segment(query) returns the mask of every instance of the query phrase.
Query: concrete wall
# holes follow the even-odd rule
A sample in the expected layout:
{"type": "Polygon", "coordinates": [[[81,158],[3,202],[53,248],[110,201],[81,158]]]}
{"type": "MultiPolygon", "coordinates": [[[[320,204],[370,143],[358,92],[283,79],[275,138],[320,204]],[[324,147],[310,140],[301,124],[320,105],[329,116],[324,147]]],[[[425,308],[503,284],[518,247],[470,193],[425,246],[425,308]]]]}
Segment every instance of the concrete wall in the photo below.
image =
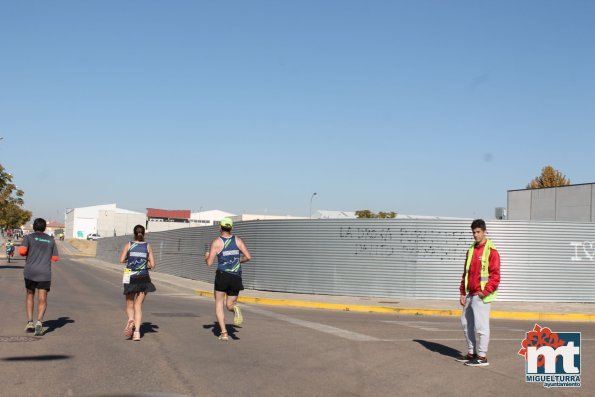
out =
{"type": "Polygon", "coordinates": [[[540,220],[549,221],[556,220],[556,189],[552,188],[553,189],[539,189],[531,191],[531,220],[540,220]]]}
{"type": "Polygon", "coordinates": [[[85,218],[79,217],[75,215],[73,226],[73,237],[76,238],[85,239],[87,235],[93,233],[97,233],[97,218],[85,218]]]}
{"type": "Polygon", "coordinates": [[[74,209],[68,209],[65,215],[65,238],[74,238],[76,237],[74,231],[74,209]]]}
{"type": "Polygon", "coordinates": [[[571,186],[560,189],[556,189],[557,194],[556,203],[556,219],[565,221],[590,222],[592,214],[591,213],[593,185],[581,185],[577,186],[571,186]]]}
{"type": "Polygon", "coordinates": [[[581,185],[574,185],[552,188],[518,190],[512,191],[508,191],[508,206],[507,211],[509,220],[557,221],[572,222],[595,222],[595,184],[583,184],[581,185]]]}
{"type": "Polygon", "coordinates": [[[145,226],[146,220],[146,215],[141,213],[122,213],[111,210],[98,210],[97,229],[100,236],[105,237],[128,235],[132,235],[134,226],[138,224],[145,226]]]}
{"type": "Polygon", "coordinates": [[[507,214],[509,220],[531,220],[531,190],[523,190],[521,191],[508,191],[508,197],[507,214]]]}

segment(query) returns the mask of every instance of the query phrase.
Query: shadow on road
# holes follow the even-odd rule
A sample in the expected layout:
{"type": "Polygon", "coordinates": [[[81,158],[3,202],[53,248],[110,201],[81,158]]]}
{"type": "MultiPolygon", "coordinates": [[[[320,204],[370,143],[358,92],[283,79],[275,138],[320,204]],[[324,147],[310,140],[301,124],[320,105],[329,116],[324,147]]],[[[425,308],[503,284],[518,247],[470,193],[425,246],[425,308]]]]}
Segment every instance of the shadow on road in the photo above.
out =
{"type": "Polygon", "coordinates": [[[420,344],[430,351],[435,352],[448,357],[457,358],[462,355],[461,351],[439,343],[422,340],[415,339],[414,341],[420,344]]]}
{"type": "Polygon", "coordinates": [[[140,330],[142,334],[151,333],[157,333],[159,328],[159,326],[150,322],[143,322],[140,327],[140,330]]]}
{"type": "Polygon", "coordinates": [[[2,359],[2,361],[14,362],[33,361],[48,361],[61,360],[70,359],[73,357],[69,355],[40,355],[36,356],[23,356],[7,357],[2,359]]]}
{"type": "Polygon", "coordinates": [[[57,329],[69,324],[76,322],[68,317],[60,317],[60,318],[52,320],[47,320],[43,322],[43,325],[47,328],[44,333],[45,334],[50,333],[57,329]]]}
{"type": "MultiPolygon", "coordinates": [[[[207,324],[203,325],[204,330],[205,329],[211,329],[212,333],[218,338],[221,334],[221,330],[217,322],[215,322],[211,324],[207,324]]],[[[239,340],[240,338],[236,335],[237,329],[235,325],[226,324],[226,329],[230,338],[234,340],[239,340]]]]}
{"type": "Polygon", "coordinates": [[[24,269],[24,265],[22,266],[5,265],[0,265],[0,269],[24,269]]]}

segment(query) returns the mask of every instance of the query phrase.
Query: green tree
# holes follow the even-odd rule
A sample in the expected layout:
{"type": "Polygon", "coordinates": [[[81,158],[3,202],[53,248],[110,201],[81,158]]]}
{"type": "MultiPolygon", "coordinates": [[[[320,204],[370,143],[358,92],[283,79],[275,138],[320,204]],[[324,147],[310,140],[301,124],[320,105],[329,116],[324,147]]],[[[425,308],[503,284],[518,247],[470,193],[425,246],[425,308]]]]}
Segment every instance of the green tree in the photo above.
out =
{"type": "Polygon", "coordinates": [[[357,210],[355,213],[357,218],[382,218],[380,219],[395,218],[397,214],[397,213],[393,211],[389,212],[382,212],[382,211],[377,214],[369,210],[357,210]]]}
{"type": "Polygon", "coordinates": [[[357,218],[373,218],[373,213],[369,210],[357,210],[355,213],[357,218]]]}
{"type": "Polygon", "coordinates": [[[533,189],[553,187],[564,186],[570,185],[570,180],[564,175],[559,171],[548,165],[548,166],[543,167],[540,175],[532,180],[527,186],[528,189],[533,189]]]}
{"type": "Polygon", "coordinates": [[[18,228],[31,219],[32,213],[21,207],[24,205],[23,197],[25,193],[12,182],[12,175],[6,171],[4,167],[0,164],[0,227],[5,228],[18,228]]]}

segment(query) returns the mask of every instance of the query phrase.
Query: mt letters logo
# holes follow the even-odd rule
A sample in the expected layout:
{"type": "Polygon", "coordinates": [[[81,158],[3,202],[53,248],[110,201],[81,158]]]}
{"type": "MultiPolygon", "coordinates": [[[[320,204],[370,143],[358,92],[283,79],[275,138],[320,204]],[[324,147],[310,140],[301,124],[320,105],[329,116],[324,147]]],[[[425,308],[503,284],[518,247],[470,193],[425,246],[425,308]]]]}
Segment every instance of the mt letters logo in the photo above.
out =
{"type": "Polygon", "coordinates": [[[534,330],[526,333],[526,337],[522,342],[518,354],[526,358],[526,383],[543,383],[543,387],[581,387],[581,332],[553,332],[548,328],[535,324],[534,330]]]}

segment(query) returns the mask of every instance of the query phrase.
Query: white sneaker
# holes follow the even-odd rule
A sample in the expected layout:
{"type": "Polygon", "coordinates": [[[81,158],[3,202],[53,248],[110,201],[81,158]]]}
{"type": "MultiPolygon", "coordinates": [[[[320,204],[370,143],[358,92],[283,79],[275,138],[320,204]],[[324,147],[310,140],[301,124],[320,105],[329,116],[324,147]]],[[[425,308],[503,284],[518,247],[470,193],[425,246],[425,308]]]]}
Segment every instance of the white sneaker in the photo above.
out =
{"type": "Polygon", "coordinates": [[[234,325],[239,326],[243,323],[243,318],[241,310],[238,304],[237,303],[234,307],[234,325]]]}
{"type": "Polygon", "coordinates": [[[35,327],[32,321],[28,321],[25,328],[25,332],[33,332],[35,331],[35,327]]]}
{"type": "Polygon", "coordinates": [[[38,320],[35,325],[34,330],[35,328],[35,332],[34,335],[37,336],[42,336],[43,334],[43,327],[42,322],[38,320]]]}

